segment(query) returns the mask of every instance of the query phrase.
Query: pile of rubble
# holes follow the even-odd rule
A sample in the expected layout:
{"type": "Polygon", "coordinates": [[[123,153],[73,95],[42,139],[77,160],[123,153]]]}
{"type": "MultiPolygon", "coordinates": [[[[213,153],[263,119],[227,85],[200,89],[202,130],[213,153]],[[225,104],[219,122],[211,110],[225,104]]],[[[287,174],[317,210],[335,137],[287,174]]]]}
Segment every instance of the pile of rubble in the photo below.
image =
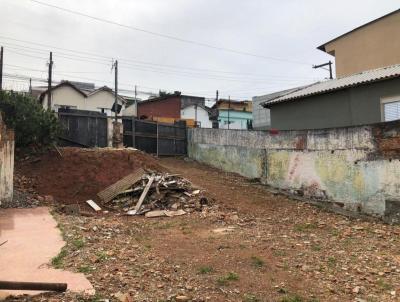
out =
{"type": "MultiPolygon", "coordinates": [[[[209,202],[202,191],[194,186],[190,181],[176,174],[163,173],[139,169],[97,194],[107,208],[123,211],[127,215],[140,215],[145,214],[146,217],[177,216],[183,215],[190,212],[199,211],[208,206],[209,202]]],[[[88,201],[89,205],[93,201],[88,201]]]]}

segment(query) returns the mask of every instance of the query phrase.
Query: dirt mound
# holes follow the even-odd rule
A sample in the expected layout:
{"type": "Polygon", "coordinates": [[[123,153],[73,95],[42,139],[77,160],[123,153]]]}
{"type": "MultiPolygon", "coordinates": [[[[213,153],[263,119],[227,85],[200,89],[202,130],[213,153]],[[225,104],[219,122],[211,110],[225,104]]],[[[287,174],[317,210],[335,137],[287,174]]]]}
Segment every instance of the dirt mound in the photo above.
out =
{"type": "Polygon", "coordinates": [[[105,148],[99,149],[61,148],[62,157],[54,150],[42,155],[36,159],[30,159],[16,163],[16,167],[18,174],[30,178],[35,192],[42,196],[49,195],[53,196],[56,202],[61,203],[81,203],[89,199],[97,200],[97,193],[140,167],[161,172],[167,170],[158,164],[157,159],[141,151],[128,149],[118,150],[105,148]]]}

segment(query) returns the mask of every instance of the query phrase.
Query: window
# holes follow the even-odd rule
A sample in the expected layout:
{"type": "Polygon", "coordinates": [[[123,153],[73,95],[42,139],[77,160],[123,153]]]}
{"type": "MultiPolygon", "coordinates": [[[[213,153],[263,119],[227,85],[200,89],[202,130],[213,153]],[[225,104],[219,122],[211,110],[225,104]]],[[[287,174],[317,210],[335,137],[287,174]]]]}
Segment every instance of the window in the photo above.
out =
{"type": "Polygon", "coordinates": [[[383,121],[385,122],[392,121],[400,119],[400,97],[398,101],[391,101],[383,102],[383,121]]]}

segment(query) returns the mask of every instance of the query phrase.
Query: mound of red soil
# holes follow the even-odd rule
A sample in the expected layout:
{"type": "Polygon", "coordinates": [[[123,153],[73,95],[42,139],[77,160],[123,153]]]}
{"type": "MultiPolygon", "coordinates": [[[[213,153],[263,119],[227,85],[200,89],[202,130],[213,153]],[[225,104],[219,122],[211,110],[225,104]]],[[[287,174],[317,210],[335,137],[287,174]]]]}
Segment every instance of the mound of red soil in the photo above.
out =
{"type": "Polygon", "coordinates": [[[97,200],[97,193],[129,174],[140,167],[161,172],[167,170],[160,166],[155,158],[143,152],[137,150],[121,149],[117,150],[113,149],[92,149],[70,148],[61,148],[62,157],[54,150],[42,155],[36,160],[16,162],[16,166],[18,174],[30,178],[35,191],[40,195],[52,195],[57,203],[82,203],[89,199],[97,200]]]}

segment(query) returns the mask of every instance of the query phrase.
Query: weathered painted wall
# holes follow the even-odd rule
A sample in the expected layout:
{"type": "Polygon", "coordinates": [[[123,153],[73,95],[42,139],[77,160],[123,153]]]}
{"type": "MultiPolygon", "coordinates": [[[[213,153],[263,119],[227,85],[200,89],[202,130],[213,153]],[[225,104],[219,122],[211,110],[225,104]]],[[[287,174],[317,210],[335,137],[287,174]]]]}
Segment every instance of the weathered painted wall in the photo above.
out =
{"type": "Polygon", "coordinates": [[[0,114],[0,204],[3,202],[8,202],[12,201],[13,195],[13,182],[14,160],[14,134],[12,130],[7,130],[7,129],[2,120],[0,114]]]}
{"type": "Polygon", "coordinates": [[[398,212],[400,218],[400,121],[395,122],[356,127],[301,131],[283,131],[273,134],[267,132],[212,129],[190,129],[188,135],[188,148],[189,156],[197,160],[230,172],[235,172],[250,178],[259,178],[268,185],[308,198],[324,201],[330,201],[345,209],[380,216],[393,216],[393,210],[398,212]]]}

